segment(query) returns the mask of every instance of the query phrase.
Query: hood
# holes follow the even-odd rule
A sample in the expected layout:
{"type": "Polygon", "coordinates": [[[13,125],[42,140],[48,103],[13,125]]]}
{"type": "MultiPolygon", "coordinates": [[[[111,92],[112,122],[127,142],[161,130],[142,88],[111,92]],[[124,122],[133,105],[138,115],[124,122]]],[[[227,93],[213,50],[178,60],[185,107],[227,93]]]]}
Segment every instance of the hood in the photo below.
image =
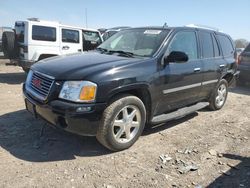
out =
{"type": "Polygon", "coordinates": [[[137,58],[131,58],[123,57],[115,55],[100,54],[99,52],[87,52],[85,53],[81,53],[70,55],[53,57],[48,59],[42,60],[35,64],[31,68],[32,70],[37,71],[55,77],[56,80],[78,80],[87,78],[90,75],[96,74],[99,72],[107,70],[113,68],[133,63],[142,60],[137,58]]]}

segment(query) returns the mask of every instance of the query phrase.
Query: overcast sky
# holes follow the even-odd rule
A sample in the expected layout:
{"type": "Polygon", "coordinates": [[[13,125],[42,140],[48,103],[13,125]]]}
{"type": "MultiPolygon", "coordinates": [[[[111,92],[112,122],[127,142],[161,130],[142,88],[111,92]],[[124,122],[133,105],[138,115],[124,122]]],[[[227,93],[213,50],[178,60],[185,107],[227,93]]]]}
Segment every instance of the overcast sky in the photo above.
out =
{"type": "Polygon", "coordinates": [[[116,0],[73,0],[69,1],[57,0],[0,0],[0,26],[14,26],[14,22],[17,20],[23,20],[30,17],[37,17],[41,19],[48,20],[59,21],[64,24],[68,24],[78,26],[86,26],[86,9],[87,11],[87,26],[93,28],[107,28],[117,26],[130,26],[134,27],[139,26],[162,26],[166,21],[169,26],[181,26],[193,23],[198,24],[206,25],[218,28],[223,31],[231,35],[235,39],[244,38],[250,41],[250,24],[249,20],[250,4],[250,0],[230,0],[176,0],[126,0],[122,1],[116,0]]]}

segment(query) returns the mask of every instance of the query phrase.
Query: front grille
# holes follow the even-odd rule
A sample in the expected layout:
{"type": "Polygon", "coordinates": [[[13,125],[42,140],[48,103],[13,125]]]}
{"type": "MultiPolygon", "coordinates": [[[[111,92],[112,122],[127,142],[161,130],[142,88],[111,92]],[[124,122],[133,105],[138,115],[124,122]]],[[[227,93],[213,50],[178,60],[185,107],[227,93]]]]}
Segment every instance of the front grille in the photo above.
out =
{"type": "Polygon", "coordinates": [[[53,84],[54,80],[55,79],[47,75],[37,72],[33,72],[32,76],[30,80],[29,87],[30,89],[28,90],[32,93],[31,94],[38,98],[42,100],[46,100],[50,92],[50,90],[53,84]]]}

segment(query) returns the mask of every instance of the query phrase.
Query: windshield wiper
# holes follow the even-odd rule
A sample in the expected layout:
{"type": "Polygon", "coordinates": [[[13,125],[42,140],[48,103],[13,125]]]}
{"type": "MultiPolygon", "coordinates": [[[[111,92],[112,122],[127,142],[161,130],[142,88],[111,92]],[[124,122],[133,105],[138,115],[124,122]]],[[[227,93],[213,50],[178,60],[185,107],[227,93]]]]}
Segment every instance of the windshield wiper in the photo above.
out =
{"type": "Polygon", "coordinates": [[[133,57],[136,55],[134,53],[130,52],[128,52],[120,50],[110,50],[107,52],[112,53],[118,53],[122,55],[124,55],[128,57],[133,57]]]}
{"type": "Polygon", "coordinates": [[[95,49],[98,50],[102,52],[102,53],[106,52],[110,52],[108,50],[104,48],[99,47],[95,49]]]}

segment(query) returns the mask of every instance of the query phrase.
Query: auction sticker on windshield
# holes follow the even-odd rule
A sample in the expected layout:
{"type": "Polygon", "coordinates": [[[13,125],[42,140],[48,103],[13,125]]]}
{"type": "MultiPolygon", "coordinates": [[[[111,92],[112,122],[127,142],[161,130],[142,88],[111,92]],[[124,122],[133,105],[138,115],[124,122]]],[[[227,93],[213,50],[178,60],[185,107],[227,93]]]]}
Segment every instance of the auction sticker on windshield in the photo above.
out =
{"type": "Polygon", "coordinates": [[[148,34],[157,35],[161,33],[163,31],[159,30],[146,30],[145,29],[144,34],[148,34]]]}

